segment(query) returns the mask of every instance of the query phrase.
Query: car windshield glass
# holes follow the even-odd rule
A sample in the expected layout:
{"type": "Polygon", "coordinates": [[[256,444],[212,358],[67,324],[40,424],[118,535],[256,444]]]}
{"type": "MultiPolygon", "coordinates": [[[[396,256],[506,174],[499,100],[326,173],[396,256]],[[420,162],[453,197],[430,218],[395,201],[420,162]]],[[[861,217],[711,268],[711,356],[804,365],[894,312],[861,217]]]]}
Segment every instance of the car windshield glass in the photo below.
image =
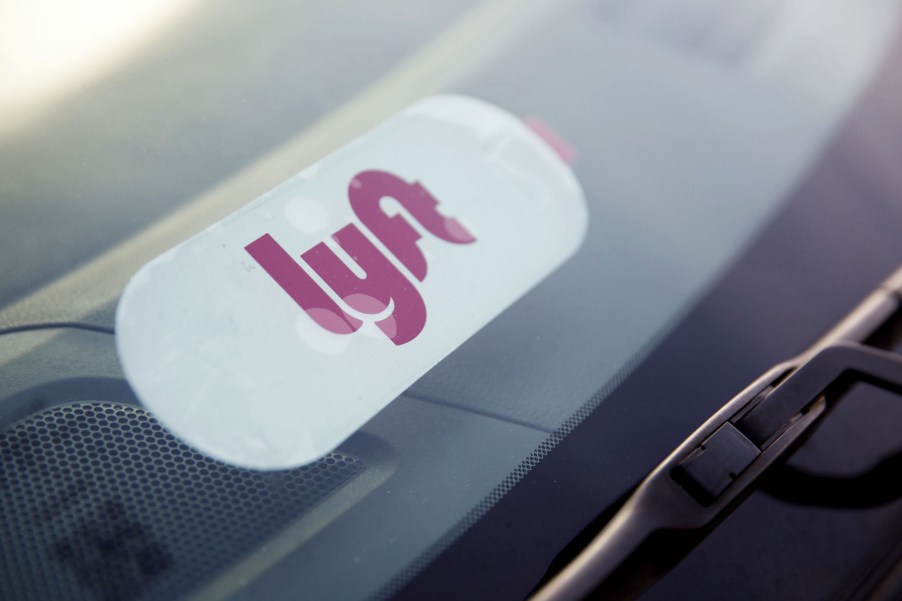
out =
{"type": "Polygon", "coordinates": [[[59,34],[56,46],[37,43],[53,36],[3,35],[52,25],[25,4],[0,21],[0,48],[12,75],[0,92],[0,331],[0,444],[11,485],[0,489],[0,555],[23,557],[5,598],[79,598],[85,589],[105,599],[129,589],[144,599],[169,599],[190,593],[204,599],[373,598],[393,593],[484,513],[594,409],[695,304],[775,215],[821,153],[873,75],[892,38],[899,3],[740,2],[725,8],[716,2],[537,1],[437,2],[375,7],[367,3],[223,4],[197,0],[178,8],[152,1],[139,21],[112,27],[102,19],[59,13],[51,27],[68,32],[67,18],[94,32],[59,34]],[[520,117],[542,119],[576,152],[572,167],[584,189],[589,209],[588,236],[572,258],[422,377],[335,451],[310,466],[275,472],[244,471],[203,457],[161,429],[124,386],[114,351],[113,314],[124,283],[142,264],[235,210],[412,102],[436,93],[460,93],[489,101],[520,117]],[[59,469],[36,472],[22,442],[38,432],[70,432],[81,424],[109,436],[93,442],[66,434],[42,450],[59,469]],[[97,532],[116,540],[112,575],[95,575],[102,554],[88,539],[97,532]]]}

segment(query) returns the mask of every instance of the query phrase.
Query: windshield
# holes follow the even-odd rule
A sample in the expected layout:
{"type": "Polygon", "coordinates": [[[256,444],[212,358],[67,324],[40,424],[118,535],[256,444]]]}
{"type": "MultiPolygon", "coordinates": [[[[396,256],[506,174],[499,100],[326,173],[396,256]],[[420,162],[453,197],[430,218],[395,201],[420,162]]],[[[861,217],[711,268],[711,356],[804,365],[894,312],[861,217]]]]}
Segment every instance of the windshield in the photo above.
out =
{"type": "MultiPolygon", "coordinates": [[[[8,467],[0,484],[0,553],[19,562],[0,578],[4,598],[171,598],[188,595],[201,599],[360,599],[389,596],[474,523],[595,408],[700,299],[778,211],[821,153],[873,75],[895,31],[897,3],[744,2],[726,8],[715,2],[551,2],[419,3],[416,8],[362,3],[216,4],[200,0],[180,9],[158,2],[125,40],[110,35],[107,48],[83,50],[85,36],[61,37],[58,48],[29,48],[27,35],[2,47],[11,74],[0,138],[0,324],[1,448],[8,467]],[[330,455],[307,467],[274,472],[245,471],[206,458],[163,431],[126,386],[114,351],[113,314],[124,283],[142,264],[245,204],[423,96],[446,92],[467,94],[550,125],[575,152],[573,167],[589,206],[588,235],[571,259],[437,365],[330,455]]],[[[45,26],[47,17],[31,18],[25,2],[8,27],[45,26]]],[[[104,22],[89,13],[82,27],[104,22]]]]}

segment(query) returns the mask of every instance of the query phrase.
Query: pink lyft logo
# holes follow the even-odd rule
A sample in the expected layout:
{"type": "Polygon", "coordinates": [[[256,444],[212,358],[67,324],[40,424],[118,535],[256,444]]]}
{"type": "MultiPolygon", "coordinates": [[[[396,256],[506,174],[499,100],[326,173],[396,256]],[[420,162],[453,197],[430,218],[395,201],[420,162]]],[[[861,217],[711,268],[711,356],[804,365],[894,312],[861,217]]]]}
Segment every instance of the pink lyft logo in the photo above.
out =
{"type": "MultiPolygon", "coordinates": [[[[361,278],[322,241],[301,255],[303,260],[349,308],[365,315],[379,315],[392,304],[391,315],[374,322],[396,346],[405,344],[418,336],[426,323],[426,306],[417,289],[355,224],[348,224],[330,236],[357,264],[366,276],[361,278]]],[[[402,214],[390,215],[383,211],[380,202],[383,197],[393,198],[428,232],[442,240],[455,244],[469,244],[477,239],[457,220],[442,215],[437,208],[438,202],[418,181],[409,183],[388,172],[371,170],[359,173],[349,182],[348,195],[353,212],[367,228],[417,280],[423,281],[427,274],[427,259],[417,244],[421,236],[402,214]]],[[[338,334],[351,334],[361,327],[362,321],[348,314],[314,280],[269,234],[264,234],[244,248],[298,305],[321,327],[338,334]]]]}

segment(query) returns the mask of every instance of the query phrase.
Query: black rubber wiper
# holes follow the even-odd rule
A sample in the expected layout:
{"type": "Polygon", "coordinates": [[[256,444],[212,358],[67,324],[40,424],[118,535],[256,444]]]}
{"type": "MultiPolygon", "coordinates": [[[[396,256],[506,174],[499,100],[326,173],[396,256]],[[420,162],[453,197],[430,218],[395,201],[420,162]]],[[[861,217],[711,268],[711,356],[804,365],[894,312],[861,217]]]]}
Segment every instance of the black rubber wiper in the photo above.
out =
{"type": "MultiPolygon", "coordinates": [[[[575,557],[533,595],[532,601],[559,601],[592,598],[633,599],[665,575],[756,489],[762,477],[785,467],[784,461],[855,383],[862,382],[902,395],[902,355],[865,344],[879,338],[902,319],[902,271],[901,267],[825,335],[797,357],[773,367],[722,407],[654,469],[593,539],[575,557]]],[[[898,466],[898,460],[887,465],[898,466]]]]}

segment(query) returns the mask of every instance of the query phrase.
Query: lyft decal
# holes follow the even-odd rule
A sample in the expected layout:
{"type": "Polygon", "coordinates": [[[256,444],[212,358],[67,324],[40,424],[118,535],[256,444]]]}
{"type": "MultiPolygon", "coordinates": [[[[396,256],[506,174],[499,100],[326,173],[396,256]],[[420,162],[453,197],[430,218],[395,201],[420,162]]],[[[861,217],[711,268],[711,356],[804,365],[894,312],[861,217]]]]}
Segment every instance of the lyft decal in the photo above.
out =
{"type": "Polygon", "coordinates": [[[313,461],[339,446],[414,382],[558,268],[580,247],[588,224],[584,195],[570,168],[541,137],[514,116],[481,101],[459,96],[438,96],[422,100],[202,232],[149,262],[132,277],[121,297],[116,315],[116,341],[123,369],[137,396],[168,429],[198,450],[231,464],[260,469],[286,469],[313,461]]]}
{"type": "MultiPolygon", "coordinates": [[[[376,321],[376,325],[396,346],[410,342],[421,332],[426,321],[426,306],[416,288],[353,222],[331,235],[332,239],[350,256],[364,273],[359,277],[322,241],[301,255],[303,260],[349,308],[367,316],[378,315],[391,307],[390,314],[376,321]]],[[[348,195],[353,212],[367,228],[419,282],[427,275],[427,263],[424,253],[417,245],[421,235],[402,214],[388,215],[380,201],[385,197],[394,198],[430,235],[453,244],[470,244],[476,239],[458,220],[441,215],[437,209],[438,201],[418,182],[409,183],[388,172],[369,170],[355,175],[349,184],[348,195]]],[[[265,234],[244,248],[295,302],[320,326],[335,334],[349,334],[358,330],[363,321],[347,314],[269,234],[265,234]]]]}

